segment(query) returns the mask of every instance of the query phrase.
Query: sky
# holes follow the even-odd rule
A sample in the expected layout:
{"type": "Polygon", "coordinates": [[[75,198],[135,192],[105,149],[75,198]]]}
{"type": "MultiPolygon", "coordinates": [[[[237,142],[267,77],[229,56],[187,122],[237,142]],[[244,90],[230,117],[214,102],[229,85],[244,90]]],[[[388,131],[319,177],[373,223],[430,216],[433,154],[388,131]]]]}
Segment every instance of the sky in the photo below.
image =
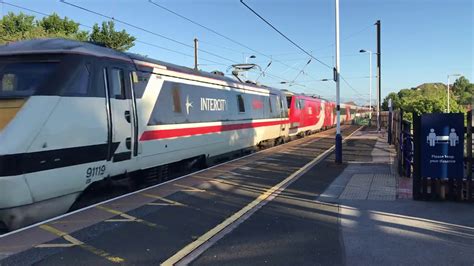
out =
{"type": "MultiPolygon", "coordinates": [[[[310,57],[289,42],[272,29],[237,0],[152,0],[161,5],[233,40],[229,40],[191,23],[152,4],[147,0],[114,0],[102,1],[66,0],[69,2],[142,28],[141,30],[116,22],[116,29],[124,29],[137,38],[136,44],[130,51],[175,64],[192,67],[194,62],[192,45],[195,37],[199,40],[199,64],[201,69],[207,71],[218,70],[230,75],[230,65],[243,62],[255,63],[263,69],[271,62],[263,77],[258,71],[248,74],[248,79],[257,80],[264,85],[315,95],[334,100],[335,96],[335,82],[320,79],[332,79],[335,53],[335,0],[244,0],[247,4],[292,40],[324,64],[314,59],[308,64],[310,57]]],[[[439,82],[446,83],[448,74],[461,74],[474,81],[473,58],[474,48],[473,37],[473,0],[340,0],[340,71],[346,82],[341,82],[341,100],[367,104],[369,100],[369,54],[359,52],[362,48],[376,53],[376,21],[381,20],[382,97],[401,89],[414,87],[427,82],[439,82]]],[[[109,19],[62,3],[58,0],[4,0],[2,1],[47,14],[55,12],[61,16],[66,16],[84,25],[83,29],[109,19]]],[[[1,14],[23,11],[0,1],[1,14]]],[[[372,55],[373,77],[376,73],[376,55],[372,55]]],[[[376,82],[374,77],[372,95],[373,102],[376,94],[376,82]]],[[[26,13],[42,17],[29,11],[22,10],[26,13]]]]}

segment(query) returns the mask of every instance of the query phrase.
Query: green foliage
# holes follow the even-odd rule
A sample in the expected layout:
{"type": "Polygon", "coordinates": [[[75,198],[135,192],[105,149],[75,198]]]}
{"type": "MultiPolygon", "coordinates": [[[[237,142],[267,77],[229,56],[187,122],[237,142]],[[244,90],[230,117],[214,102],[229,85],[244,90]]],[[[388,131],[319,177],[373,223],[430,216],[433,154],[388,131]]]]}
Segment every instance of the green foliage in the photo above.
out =
{"type": "Polygon", "coordinates": [[[0,25],[1,25],[0,29],[2,36],[9,35],[24,35],[29,32],[33,31],[35,27],[34,20],[34,16],[29,16],[22,13],[16,15],[10,12],[6,15],[0,20],[0,25]]]}
{"type": "Polygon", "coordinates": [[[468,79],[463,76],[460,76],[454,83],[451,89],[452,92],[459,104],[464,105],[468,105],[473,103],[474,88],[474,84],[470,83],[468,79]]]}
{"type": "Polygon", "coordinates": [[[382,105],[382,109],[383,111],[387,111],[389,110],[388,103],[389,99],[392,99],[392,106],[393,110],[399,109],[401,104],[401,102],[400,98],[398,94],[394,92],[392,92],[387,95],[383,101],[382,105]]]}
{"type": "MultiPolygon", "coordinates": [[[[390,93],[384,100],[382,106],[383,110],[388,110],[388,99],[392,99],[394,110],[401,109],[404,111],[404,119],[412,122],[412,113],[422,114],[425,113],[441,113],[447,111],[447,86],[441,83],[426,83],[417,87],[409,89],[403,89],[396,93],[390,93]]],[[[456,96],[453,92],[450,95],[450,112],[456,113],[457,112],[465,112],[464,104],[458,100],[462,97],[456,96]]],[[[473,84],[468,83],[467,86],[462,80],[461,83],[463,90],[466,94],[471,93],[469,96],[472,97],[472,90],[473,84]]]]}
{"type": "Polygon", "coordinates": [[[90,36],[90,41],[103,44],[108,47],[121,51],[125,51],[134,46],[135,37],[128,34],[125,30],[119,31],[115,31],[115,26],[113,21],[102,22],[102,27],[99,27],[97,23],[93,27],[92,32],[90,36]]]}
{"type": "Polygon", "coordinates": [[[101,29],[96,23],[91,34],[89,32],[80,30],[80,24],[66,17],[62,18],[55,13],[36,21],[34,16],[30,16],[22,13],[16,14],[11,12],[0,19],[0,44],[4,44],[8,42],[23,40],[43,38],[62,38],[83,41],[92,41],[103,45],[107,47],[123,51],[133,47],[135,38],[124,31],[115,31],[114,24],[112,21],[108,22],[103,22],[101,29]]]}

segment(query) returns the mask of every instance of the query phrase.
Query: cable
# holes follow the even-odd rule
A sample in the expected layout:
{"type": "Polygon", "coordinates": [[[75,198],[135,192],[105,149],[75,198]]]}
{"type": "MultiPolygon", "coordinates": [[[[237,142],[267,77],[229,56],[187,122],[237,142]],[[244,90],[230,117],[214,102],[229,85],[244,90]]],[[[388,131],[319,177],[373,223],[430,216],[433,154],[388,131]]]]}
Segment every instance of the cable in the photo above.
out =
{"type": "MultiPolygon", "coordinates": [[[[137,43],[141,43],[147,45],[161,49],[178,54],[188,57],[194,58],[194,56],[192,55],[181,52],[174,50],[161,46],[146,42],[138,40],[136,40],[137,43]]],[[[224,64],[211,60],[203,58],[200,58],[200,60],[201,60],[213,63],[217,65],[227,66],[228,65],[224,64]]]]}
{"type": "Polygon", "coordinates": [[[339,74],[339,76],[344,82],[348,86],[355,92],[356,92],[356,94],[360,95],[364,95],[362,94],[355,89],[355,88],[351,86],[343,76],[339,74]]]}
{"type": "Polygon", "coordinates": [[[303,73],[304,73],[304,69],[311,63],[312,59],[309,59],[308,61],[303,67],[300,71],[292,81],[293,84],[299,76],[303,73]]]}
{"type": "MultiPolygon", "coordinates": [[[[110,16],[97,12],[93,10],[82,7],[72,3],[68,2],[65,0],[60,0],[60,2],[71,6],[96,15],[119,22],[120,23],[128,26],[145,32],[156,36],[170,41],[184,46],[190,48],[194,49],[194,46],[190,45],[163,35],[146,29],[142,27],[134,25],[130,23],[110,16]]],[[[199,51],[230,62],[237,63],[236,61],[230,59],[211,52],[206,51],[201,49],[199,49],[199,51]]]]}
{"type": "MultiPolygon", "coordinates": [[[[192,55],[181,52],[174,50],[161,46],[150,43],[136,39],[135,42],[143,44],[161,49],[174,53],[193,58],[195,57],[192,55]]],[[[9,3],[2,0],[0,0],[0,4],[1,3],[11,6],[34,13],[44,16],[50,16],[51,14],[44,13],[36,10],[31,9],[21,6],[9,3]]],[[[211,60],[204,58],[200,58],[200,60],[201,60],[213,63],[217,65],[227,66],[228,65],[224,64],[211,60]]],[[[92,27],[84,24],[78,23],[81,26],[90,29],[92,29],[92,27]]],[[[14,41],[12,40],[8,40],[3,37],[0,37],[3,39],[7,41],[14,41]]]]}
{"type": "Polygon", "coordinates": [[[0,0],[0,4],[1,3],[11,6],[21,9],[29,11],[35,13],[45,16],[49,16],[49,14],[47,14],[37,11],[35,11],[31,9],[24,7],[19,6],[14,4],[9,3],[2,0],[0,0]]]}
{"type": "MultiPolygon", "coordinates": [[[[115,18],[110,16],[105,15],[95,11],[67,2],[64,0],[59,0],[63,3],[77,8],[90,13],[95,14],[102,17],[113,20],[128,26],[148,33],[171,41],[182,45],[191,48],[195,48],[192,46],[187,44],[148,30],[138,26],[129,23],[115,18]]],[[[195,57],[190,55],[174,50],[164,47],[146,42],[140,40],[136,40],[136,42],[155,47],[171,52],[183,55],[189,57],[195,57]]],[[[0,0],[1,2],[11,6],[44,16],[48,16],[51,14],[48,14],[13,4],[8,3],[2,0],[0,0]]],[[[237,62],[210,52],[201,49],[198,51],[212,55],[231,62],[236,63],[237,62]]],[[[288,80],[272,74],[266,72],[266,76],[284,81],[288,81],[288,80]]],[[[213,63],[217,65],[226,65],[212,60],[201,58],[201,60],[206,61],[213,63]]],[[[92,27],[84,24],[78,23],[80,25],[87,28],[92,29],[92,27]]]]}
{"type": "MultiPolygon", "coordinates": [[[[149,3],[153,4],[153,5],[162,9],[189,22],[200,27],[212,32],[213,33],[231,42],[236,44],[249,50],[265,57],[276,62],[286,66],[286,67],[291,68],[297,71],[301,71],[298,69],[296,69],[289,65],[279,60],[276,60],[272,58],[272,56],[262,53],[246,45],[227,36],[214,30],[211,28],[204,25],[176,12],[157,3],[152,0],[149,0],[149,3]]],[[[236,52],[235,50],[227,48],[220,46],[222,48],[227,49],[231,51],[236,52]]]]}
{"type": "Polygon", "coordinates": [[[240,0],[241,3],[252,12],[262,20],[273,29],[290,42],[300,50],[302,51],[309,56],[323,65],[330,69],[333,69],[333,67],[332,67],[315,57],[305,50],[300,46],[280,31],[270,23],[264,18],[255,11],[242,0],[240,0]]]}

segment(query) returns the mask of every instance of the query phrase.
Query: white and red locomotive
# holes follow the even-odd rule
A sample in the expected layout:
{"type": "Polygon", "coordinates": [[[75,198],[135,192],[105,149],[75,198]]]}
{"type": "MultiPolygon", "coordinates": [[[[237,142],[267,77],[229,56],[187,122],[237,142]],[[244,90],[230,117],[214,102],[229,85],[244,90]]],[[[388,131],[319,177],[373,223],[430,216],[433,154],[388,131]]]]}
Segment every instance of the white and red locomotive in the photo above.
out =
{"type": "MultiPolygon", "coordinates": [[[[135,173],[192,158],[207,160],[226,153],[237,151],[266,142],[283,142],[293,135],[300,135],[333,126],[335,122],[335,106],[332,102],[267,87],[244,83],[219,75],[195,70],[135,55],[119,52],[92,44],[59,39],[45,39],[12,43],[0,47],[0,222],[11,230],[66,212],[85,189],[93,183],[107,178],[135,173]]],[[[343,106],[345,120],[350,120],[357,111],[357,106],[343,106]]]]}

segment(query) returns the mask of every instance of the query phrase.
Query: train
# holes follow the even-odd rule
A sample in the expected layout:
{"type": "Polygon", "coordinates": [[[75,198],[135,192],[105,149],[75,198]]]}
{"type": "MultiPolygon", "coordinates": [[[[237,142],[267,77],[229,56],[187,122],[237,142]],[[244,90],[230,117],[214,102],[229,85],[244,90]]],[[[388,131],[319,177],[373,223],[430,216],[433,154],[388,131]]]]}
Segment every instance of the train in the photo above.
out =
{"type": "MultiPolygon", "coordinates": [[[[217,73],[210,73],[164,62],[135,54],[121,52],[91,43],[60,39],[37,39],[10,43],[0,47],[0,225],[12,230],[65,213],[91,184],[118,177],[137,178],[148,171],[164,171],[168,165],[187,160],[208,161],[221,155],[268,143],[273,144],[283,143],[295,136],[303,136],[335,125],[335,103],[318,98],[237,80],[217,73]]],[[[342,105],[343,121],[348,121],[368,110],[354,105],[342,105]]]]}

